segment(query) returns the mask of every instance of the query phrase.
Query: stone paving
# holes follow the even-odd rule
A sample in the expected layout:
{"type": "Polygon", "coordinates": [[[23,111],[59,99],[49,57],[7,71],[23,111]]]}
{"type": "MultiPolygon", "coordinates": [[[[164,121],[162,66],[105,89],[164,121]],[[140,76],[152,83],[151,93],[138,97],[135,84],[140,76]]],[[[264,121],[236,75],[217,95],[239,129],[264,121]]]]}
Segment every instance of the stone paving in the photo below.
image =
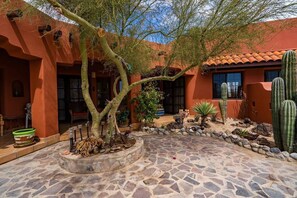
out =
{"type": "Polygon", "coordinates": [[[118,198],[125,197],[137,197],[141,198],[152,197],[196,197],[214,197],[218,198],[229,197],[297,197],[297,164],[287,162],[272,158],[268,158],[264,156],[231,144],[208,137],[188,136],[158,136],[150,135],[144,136],[146,152],[145,156],[125,169],[107,173],[83,175],[69,173],[60,168],[57,162],[58,151],[67,146],[67,142],[61,142],[36,152],[7,163],[0,166],[0,197],[107,197],[118,198]]]}

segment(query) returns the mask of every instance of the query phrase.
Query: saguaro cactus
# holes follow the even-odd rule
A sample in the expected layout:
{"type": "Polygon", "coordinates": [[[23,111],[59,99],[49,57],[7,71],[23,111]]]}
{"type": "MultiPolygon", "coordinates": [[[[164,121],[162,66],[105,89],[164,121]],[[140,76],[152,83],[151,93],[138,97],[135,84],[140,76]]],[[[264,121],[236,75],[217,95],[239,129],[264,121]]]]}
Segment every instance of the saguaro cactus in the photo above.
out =
{"type": "Polygon", "coordinates": [[[224,124],[225,124],[227,116],[227,85],[226,83],[222,83],[221,86],[221,100],[219,102],[219,106],[222,119],[224,124]]]}
{"type": "Polygon", "coordinates": [[[282,134],[283,146],[286,151],[291,152],[293,151],[293,147],[295,131],[296,113],[296,105],[294,101],[290,100],[284,100],[281,105],[281,109],[280,113],[281,117],[280,121],[282,134]]]}
{"type": "Polygon", "coordinates": [[[281,131],[280,124],[280,110],[282,102],[285,100],[285,88],[284,81],[282,78],[278,77],[272,81],[272,91],[271,102],[272,114],[273,128],[274,138],[276,146],[282,150],[283,148],[281,131]]]}
{"type": "Polygon", "coordinates": [[[295,130],[297,129],[295,125],[296,119],[296,105],[294,101],[297,101],[297,84],[296,86],[297,81],[296,77],[297,73],[296,52],[292,51],[287,51],[282,58],[282,63],[281,78],[277,78],[273,80],[272,85],[272,92],[271,99],[272,113],[273,125],[274,139],[276,144],[280,149],[284,149],[289,152],[292,152],[294,143],[295,130]]]}
{"type": "Polygon", "coordinates": [[[285,83],[285,96],[286,100],[295,100],[296,95],[297,91],[297,87],[296,82],[297,84],[296,77],[297,72],[296,63],[296,55],[295,51],[288,50],[283,56],[282,59],[282,67],[281,76],[283,79],[285,83]]]}

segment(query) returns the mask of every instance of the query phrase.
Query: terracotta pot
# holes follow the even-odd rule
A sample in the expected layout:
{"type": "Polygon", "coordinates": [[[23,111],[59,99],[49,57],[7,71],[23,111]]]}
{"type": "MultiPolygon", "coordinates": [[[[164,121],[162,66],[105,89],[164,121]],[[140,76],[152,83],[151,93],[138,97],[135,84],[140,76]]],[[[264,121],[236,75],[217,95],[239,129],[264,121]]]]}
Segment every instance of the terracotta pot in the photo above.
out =
{"type": "Polygon", "coordinates": [[[13,130],[13,134],[15,142],[14,147],[23,147],[34,144],[35,143],[34,138],[35,140],[35,128],[27,128],[25,129],[21,129],[14,131],[13,130]]]}

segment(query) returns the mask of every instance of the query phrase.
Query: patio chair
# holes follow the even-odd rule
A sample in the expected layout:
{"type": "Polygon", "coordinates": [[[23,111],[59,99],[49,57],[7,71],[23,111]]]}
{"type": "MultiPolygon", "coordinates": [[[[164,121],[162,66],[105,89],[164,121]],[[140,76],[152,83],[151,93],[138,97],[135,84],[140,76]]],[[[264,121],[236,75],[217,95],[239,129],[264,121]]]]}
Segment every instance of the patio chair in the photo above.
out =
{"type": "Polygon", "coordinates": [[[73,121],[78,120],[89,120],[89,112],[85,103],[86,102],[71,102],[69,105],[69,111],[71,119],[71,124],[73,124],[73,121]]]}

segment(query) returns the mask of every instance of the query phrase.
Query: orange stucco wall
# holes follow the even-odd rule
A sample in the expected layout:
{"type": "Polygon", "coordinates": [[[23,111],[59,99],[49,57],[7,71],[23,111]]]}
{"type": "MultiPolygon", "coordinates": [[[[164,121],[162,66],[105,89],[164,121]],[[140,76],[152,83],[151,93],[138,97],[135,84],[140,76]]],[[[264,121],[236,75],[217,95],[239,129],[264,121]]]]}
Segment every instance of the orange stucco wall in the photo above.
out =
{"type": "Polygon", "coordinates": [[[249,84],[247,87],[247,99],[248,109],[249,107],[248,115],[252,120],[256,120],[260,122],[272,123],[271,106],[270,108],[271,100],[271,82],[260,82],[262,83],[249,84]]]}
{"type": "Polygon", "coordinates": [[[5,50],[0,50],[0,68],[2,71],[2,83],[3,83],[1,92],[1,96],[2,104],[6,104],[1,107],[1,114],[8,118],[25,117],[25,112],[24,108],[26,103],[30,102],[29,71],[29,62],[27,61],[17,59],[9,56],[5,50]],[[23,96],[19,97],[13,97],[13,90],[12,86],[14,81],[18,81],[22,83],[23,87],[23,96]]]}
{"type": "MultiPolygon", "coordinates": [[[[186,76],[186,108],[190,109],[190,113],[194,114],[193,110],[193,106],[197,103],[204,101],[208,101],[214,103],[216,106],[219,113],[219,107],[218,105],[219,99],[213,99],[213,93],[212,83],[213,73],[237,72],[241,72],[243,80],[243,91],[249,96],[248,88],[249,84],[253,84],[259,82],[264,82],[264,71],[271,70],[280,69],[280,66],[277,67],[267,67],[263,68],[228,70],[216,71],[208,73],[202,76],[198,70],[197,75],[191,76],[186,76]]],[[[240,118],[252,115],[250,113],[252,110],[245,100],[239,99],[228,99],[228,106],[227,111],[228,117],[236,118],[240,118]]],[[[257,98],[262,98],[267,96],[266,92],[257,92],[257,98]]],[[[270,119],[270,115],[262,114],[265,116],[264,120],[268,123],[270,119]]],[[[254,116],[254,121],[261,122],[261,119],[257,119],[254,116]]],[[[268,102],[267,100],[264,100],[263,103],[268,102]]]]}

